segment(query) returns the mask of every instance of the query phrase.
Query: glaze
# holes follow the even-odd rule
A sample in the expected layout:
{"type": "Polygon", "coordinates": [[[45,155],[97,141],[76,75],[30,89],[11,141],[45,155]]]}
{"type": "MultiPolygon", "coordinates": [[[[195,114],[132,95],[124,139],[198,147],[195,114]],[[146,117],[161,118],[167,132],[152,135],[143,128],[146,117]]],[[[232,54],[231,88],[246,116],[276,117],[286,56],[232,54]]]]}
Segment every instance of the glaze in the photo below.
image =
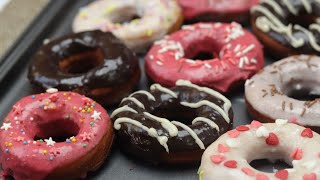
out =
{"type": "MultiPolygon", "coordinates": [[[[145,109],[140,108],[136,102],[127,100],[122,102],[119,108],[114,111],[111,116],[114,121],[114,127],[118,132],[119,142],[129,142],[123,150],[137,157],[144,157],[143,159],[156,163],[167,162],[166,157],[173,156],[184,156],[186,152],[191,158],[194,153],[202,151],[208,144],[212,142],[221,134],[232,126],[232,115],[231,102],[219,93],[213,90],[195,85],[188,81],[183,80],[179,80],[176,87],[170,88],[165,88],[158,84],[150,86],[151,92],[146,92],[140,91],[129,96],[133,97],[146,107],[145,109]],[[176,113],[182,113],[185,120],[191,116],[190,125],[186,125],[189,120],[179,121],[174,119],[180,116],[176,113]],[[140,150],[142,147],[146,150],[141,153],[140,150]],[[183,151],[181,155],[178,154],[183,151]],[[154,97],[154,99],[148,97],[154,97]]],[[[199,160],[200,153],[197,156],[188,161],[194,162],[199,160]]]]}
{"type": "Polygon", "coordinates": [[[113,138],[112,129],[112,125],[108,115],[103,108],[92,100],[76,93],[70,92],[57,92],[53,89],[49,89],[49,93],[43,93],[25,97],[16,103],[11,111],[5,118],[0,131],[1,164],[4,174],[11,176],[16,180],[20,180],[31,179],[35,180],[64,178],[69,179],[76,179],[85,177],[88,171],[92,171],[98,168],[104,160],[112,142],[112,138],[108,140],[105,138],[110,134],[113,138]],[[56,136],[64,136],[68,136],[60,142],[55,141],[56,136]],[[40,138],[38,141],[35,137],[40,138]],[[77,166],[76,170],[73,166],[77,166]]]}
{"type": "Polygon", "coordinates": [[[256,121],[252,121],[251,125],[241,126],[221,136],[207,148],[202,157],[201,165],[198,172],[200,180],[225,179],[231,180],[235,179],[248,180],[284,180],[289,179],[316,180],[320,175],[320,163],[318,155],[318,150],[320,146],[320,136],[309,129],[290,123],[286,120],[278,119],[278,123],[262,124],[256,121]],[[257,159],[268,159],[272,161],[280,159],[293,166],[293,168],[279,170],[272,173],[262,172],[251,167],[249,163],[257,159]],[[261,135],[261,129],[265,130],[267,135],[261,135]],[[236,138],[233,134],[237,134],[236,138]]]}
{"type": "Polygon", "coordinates": [[[263,67],[263,54],[260,43],[256,40],[254,36],[244,29],[237,23],[226,24],[218,23],[199,23],[197,24],[184,26],[183,29],[173,34],[167,38],[156,42],[147,55],[145,66],[148,76],[154,81],[165,86],[174,86],[176,81],[180,79],[185,79],[190,81],[195,84],[212,88],[222,92],[226,92],[230,90],[233,85],[250,77],[263,67]],[[191,59],[201,52],[208,52],[211,54],[217,54],[211,59],[205,60],[191,59]]]}
{"type": "Polygon", "coordinates": [[[160,0],[98,0],[80,9],[79,13],[75,18],[73,24],[73,31],[76,32],[99,29],[105,32],[111,32],[125,43],[127,47],[137,52],[146,51],[144,50],[156,40],[161,39],[164,35],[173,31],[179,28],[182,22],[182,12],[176,1],[160,0]],[[129,20],[134,17],[136,19],[129,20]],[[128,20],[130,22],[124,22],[128,20]]]}
{"type": "Polygon", "coordinates": [[[320,108],[319,99],[301,100],[290,97],[290,96],[301,95],[305,94],[320,95],[320,89],[318,85],[320,82],[318,78],[320,75],[320,60],[318,56],[301,55],[296,56],[292,56],[284,59],[265,67],[262,71],[254,76],[249,80],[248,79],[245,88],[245,96],[249,111],[251,115],[265,122],[271,122],[278,118],[289,119],[295,118],[297,123],[306,126],[320,126],[318,119],[320,112],[318,109],[320,108]],[[298,92],[293,95],[292,92],[298,92]]]}

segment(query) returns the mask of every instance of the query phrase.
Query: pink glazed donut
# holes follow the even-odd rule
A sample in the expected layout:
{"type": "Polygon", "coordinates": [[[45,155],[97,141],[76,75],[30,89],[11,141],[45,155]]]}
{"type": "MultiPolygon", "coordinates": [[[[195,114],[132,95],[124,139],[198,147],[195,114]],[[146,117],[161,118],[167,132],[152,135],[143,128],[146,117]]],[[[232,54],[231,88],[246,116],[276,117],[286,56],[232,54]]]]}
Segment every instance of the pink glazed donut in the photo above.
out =
{"type": "Polygon", "coordinates": [[[234,21],[241,22],[248,21],[250,13],[250,8],[255,5],[258,4],[260,0],[177,0],[183,9],[184,18],[188,21],[196,22],[197,21],[218,21],[229,22],[234,21]]]}
{"type": "Polygon", "coordinates": [[[202,161],[199,171],[200,180],[211,180],[215,179],[220,180],[293,180],[315,180],[320,178],[320,162],[319,158],[320,140],[319,134],[315,133],[310,129],[291,123],[286,123],[289,121],[278,119],[276,123],[262,124],[257,121],[253,121],[251,125],[241,126],[224,134],[217,140],[207,148],[202,157],[202,161]],[[251,167],[249,163],[257,159],[268,159],[272,161],[279,159],[283,160],[287,163],[292,165],[293,168],[283,169],[273,173],[262,172],[251,167]]]}
{"type": "Polygon", "coordinates": [[[106,111],[98,104],[86,97],[72,92],[56,92],[56,89],[49,89],[48,93],[44,93],[25,97],[16,103],[11,111],[6,117],[0,129],[0,142],[1,164],[4,176],[12,176],[15,180],[70,179],[76,179],[86,177],[87,172],[96,170],[104,161],[110,149],[113,138],[112,124],[106,111]]]}
{"type": "Polygon", "coordinates": [[[256,38],[248,31],[242,28],[241,24],[235,23],[228,24],[218,23],[199,23],[193,25],[183,26],[183,29],[162,40],[156,42],[147,55],[145,65],[146,72],[153,81],[165,86],[174,86],[176,81],[180,79],[188,80],[197,85],[209,87],[221,92],[226,92],[240,84],[260,70],[263,66],[264,62],[262,47],[256,38]],[[198,59],[197,55],[204,52],[212,55],[208,59],[202,60],[198,59]]]}

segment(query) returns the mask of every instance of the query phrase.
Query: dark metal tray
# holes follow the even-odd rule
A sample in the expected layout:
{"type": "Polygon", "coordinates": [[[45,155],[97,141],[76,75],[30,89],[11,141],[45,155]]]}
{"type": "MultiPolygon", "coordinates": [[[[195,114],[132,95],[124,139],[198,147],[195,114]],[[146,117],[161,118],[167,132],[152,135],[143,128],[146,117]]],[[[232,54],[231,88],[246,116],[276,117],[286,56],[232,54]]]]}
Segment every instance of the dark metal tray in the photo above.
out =
{"type": "MultiPolygon", "coordinates": [[[[32,87],[27,79],[27,67],[31,57],[34,53],[41,45],[44,39],[57,37],[71,32],[71,23],[79,8],[91,2],[90,0],[80,0],[76,1],[51,1],[49,4],[20,38],[0,61],[0,118],[4,118],[11,108],[14,103],[24,96],[32,94],[32,87]]],[[[125,155],[120,152],[116,144],[115,144],[109,157],[103,165],[97,172],[91,173],[87,179],[106,179],[121,180],[125,179],[136,180],[148,179],[157,180],[191,180],[198,179],[197,171],[200,164],[185,166],[154,166],[125,155]]],[[[250,123],[250,118],[247,112],[243,96],[243,89],[239,89],[239,91],[227,96],[232,100],[235,117],[234,120],[234,126],[250,123]]],[[[255,166],[266,171],[271,172],[276,169],[283,165],[265,165],[266,161],[255,163],[255,166]]],[[[146,77],[142,68],[143,76],[139,85],[139,89],[149,89],[146,77]]],[[[267,57],[266,64],[272,62],[267,57]]],[[[108,109],[110,114],[115,107],[108,109]]],[[[141,68],[143,65],[143,58],[141,58],[141,68]]]]}

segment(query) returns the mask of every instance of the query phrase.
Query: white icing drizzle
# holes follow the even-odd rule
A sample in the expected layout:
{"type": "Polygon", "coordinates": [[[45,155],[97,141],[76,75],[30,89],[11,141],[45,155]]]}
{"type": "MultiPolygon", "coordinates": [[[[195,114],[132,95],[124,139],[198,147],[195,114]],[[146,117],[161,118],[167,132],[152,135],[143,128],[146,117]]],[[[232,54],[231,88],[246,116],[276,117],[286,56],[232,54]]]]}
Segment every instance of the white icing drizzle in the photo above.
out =
{"type": "MultiPolygon", "coordinates": [[[[261,4],[252,8],[252,12],[259,12],[264,15],[257,17],[256,22],[256,26],[261,30],[265,32],[272,30],[280,34],[286,35],[289,39],[291,45],[295,48],[301,47],[305,44],[305,40],[303,38],[293,37],[293,30],[298,30],[307,35],[311,46],[314,50],[320,52],[320,47],[315,36],[310,30],[316,30],[320,32],[320,27],[316,24],[311,24],[308,29],[304,28],[299,25],[295,25],[291,24],[287,25],[283,24],[270,10],[264,7],[261,4]]],[[[283,16],[283,11],[282,11],[279,3],[272,0],[262,0],[262,2],[267,4],[274,9],[275,12],[283,16]]],[[[284,4],[293,15],[298,15],[298,11],[290,0],[283,0],[284,4]]],[[[310,14],[312,13],[312,5],[310,0],[300,0],[306,11],[310,14]]],[[[315,2],[320,3],[320,0],[316,0],[315,2]]]]}
{"type": "Polygon", "coordinates": [[[143,124],[136,120],[130,118],[122,117],[120,118],[118,118],[114,123],[114,127],[117,131],[118,130],[121,128],[121,123],[129,123],[134,125],[148,132],[148,135],[152,137],[155,137],[161,145],[165,148],[168,153],[169,151],[169,149],[167,144],[168,138],[169,137],[163,136],[159,136],[154,128],[149,128],[143,125],[143,124]]]}
{"type": "Polygon", "coordinates": [[[206,123],[214,129],[215,129],[219,132],[220,130],[218,125],[211,120],[207,118],[203,117],[196,117],[192,122],[192,124],[194,124],[198,122],[204,122],[206,123]]]}
{"type": "Polygon", "coordinates": [[[121,112],[128,111],[134,113],[138,113],[138,112],[127,105],[124,106],[119,108],[113,111],[111,115],[109,116],[112,118],[116,115],[120,113],[121,112]]]}
{"type": "Polygon", "coordinates": [[[138,91],[137,91],[131,94],[129,97],[131,97],[136,94],[143,94],[147,96],[149,100],[156,101],[155,97],[150,93],[148,91],[140,90],[138,91]]]}
{"type": "Polygon", "coordinates": [[[145,115],[153,120],[159,121],[162,126],[162,127],[168,131],[170,136],[172,137],[177,136],[178,132],[178,130],[169,120],[165,118],[161,118],[151,114],[147,112],[144,112],[144,116],[145,115]]]}
{"type": "Polygon", "coordinates": [[[261,3],[263,3],[267,4],[272,7],[275,11],[277,13],[283,17],[284,16],[284,12],[280,6],[277,2],[274,1],[276,0],[261,0],[261,3]]]}
{"type": "Polygon", "coordinates": [[[196,89],[199,91],[201,91],[209,94],[224,101],[224,110],[227,114],[228,113],[230,108],[231,108],[231,101],[224,96],[218,92],[213,90],[206,87],[201,87],[190,82],[191,81],[183,80],[178,80],[177,82],[176,80],[176,85],[179,86],[184,86],[196,89]]]}
{"type": "Polygon", "coordinates": [[[201,149],[205,149],[205,147],[203,143],[199,138],[197,135],[191,128],[184,124],[180,122],[174,121],[172,121],[173,124],[177,126],[179,126],[188,132],[195,140],[195,141],[201,149]]]}
{"type": "Polygon", "coordinates": [[[222,117],[223,117],[225,121],[229,123],[230,121],[229,117],[228,116],[224,111],[224,110],[215,104],[207,100],[204,100],[200,101],[196,103],[182,102],[180,103],[181,105],[193,108],[197,108],[205,105],[210,107],[215,110],[219,113],[220,113],[222,117]]]}
{"type": "Polygon", "coordinates": [[[169,89],[164,87],[159,84],[154,84],[152,85],[151,85],[150,89],[153,90],[158,90],[160,91],[168,94],[175,98],[177,98],[177,94],[169,89]]]}
{"type": "Polygon", "coordinates": [[[125,101],[132,101],[133,102],[138,106],[143,109],[145,109],[144,105],[138,100],[136,98],[132,97],[128,97],[124,98],[121,102],[121,103],[125,101]]]}

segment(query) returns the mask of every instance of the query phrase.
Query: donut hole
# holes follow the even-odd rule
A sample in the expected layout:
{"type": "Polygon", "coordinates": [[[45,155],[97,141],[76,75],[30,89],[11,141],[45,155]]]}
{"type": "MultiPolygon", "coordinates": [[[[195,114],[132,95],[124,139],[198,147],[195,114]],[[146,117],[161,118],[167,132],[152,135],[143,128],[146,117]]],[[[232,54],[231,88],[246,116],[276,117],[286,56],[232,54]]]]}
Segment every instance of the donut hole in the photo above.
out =
{"type": "Polygon", "coordinates": [[[285,162],[285,161],[277,159],[278,160],[272,161],[271,161],[267,159],[258,159],[250,162],[250,166],[257,170],[264,172],[271,173],[272,173],[276,170],[288,169],[293,168],[293,167],[285,162]]]}
{"type": "Polygon", "coordinates": [[[177,121],[187,125],[192,125],[192,120],[197,117],[197,112],[193,109],[188,107],[180,106],[176,106],[173,108],[157,108],[157,110],[151,113],[154,114],[156,116],[160,117],[165,118],[171,121],[177,121]]]}
{"type": "Polygon", "coordinates": [[[320,89],[316,86],[314,85],[318,83],[311,80],[307,80],[291,79],[291,80],[283,85],[282,90],[285,95],[294,99],[302,101],[312,101],[318,98],[320,98],[320,89]]]}
{"type": "Polygon", "coordinates": [[[84,50],[83,52],[74,54],[66,58],[60,60],[59,63],[59,68],[62,72],[70,74],[80,74],[89,72],[89,71],[98,66],[102,64],[104,60],[104,54],[101,48],[93,48],[95,49],[89,48],[91,49],[84,50]]]}
{"type": "Polygon", "coordinates": [[[203,51],[201,51],[197,53],[192,59],[197,60],[204,60],[213,59],[215,57],[212,53],[203,51]]]}
{"type": "Polygon", "coordinates": [[[37,140],[43,139],[42,140],[51,138],[56,142],[64,142],[70,137],[78,135],[80,129],[79,125],[74,122],[67,119],[57,119],[59,120],[54,120],[47,123],[39,124],[37,125],[34,137],[35,142],[37,140]]]}
{"type": "Polygon", "coordinates": [[[116,10],[114,11],[118,11],[113,13],[110,18],[113,23],[118,24],[127,24],[137,20],[141,19],[142,15],[141,13],[140,15],[135,7],[125,7],[116,10]],[[116,13],[118,12],[118,14],[116,13]],[[126,13],[123,13],[124,12],[126,13]]]}

